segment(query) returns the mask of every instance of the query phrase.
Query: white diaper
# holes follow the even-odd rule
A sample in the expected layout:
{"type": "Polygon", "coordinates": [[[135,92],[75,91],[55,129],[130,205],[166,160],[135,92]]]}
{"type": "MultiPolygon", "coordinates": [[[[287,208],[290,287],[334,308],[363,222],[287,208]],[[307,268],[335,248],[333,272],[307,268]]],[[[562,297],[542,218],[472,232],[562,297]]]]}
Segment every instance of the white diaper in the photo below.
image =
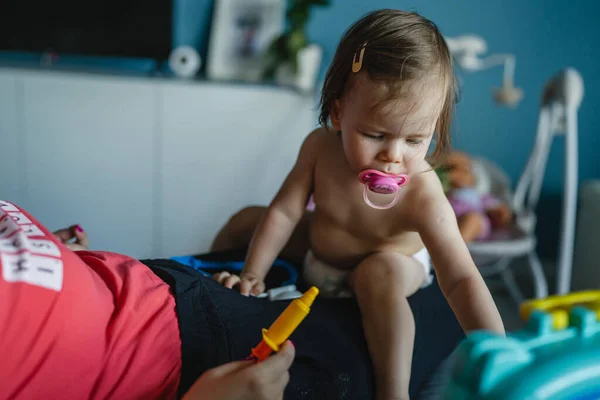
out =
{"type": "MultiPolygon", "coordinates": [[[[305,258],[303,273],[303,277],[307,284],[317,286],[323,296],[332,297],[350,297],[353,295],[348,285],[347,279],[350,271],[333,267],[317,259],[309,249],[305,258]]],[[[429,254],[426,248],[424,248],[412,255],[413,259],[417,261],[423,266],[425,274],[425,278],[421,288],[425,288],[431,284],[433,280],[431,261],[429,254]]]]}
{"type": "Polygon", "coordinates": [[[433,281],[432,267],[431,260],[428,249],[424,247],[416,253],[412,255],[412,258],[417,261],[423,266],[424,270],[424,281],[420,287],[421,289],[429,286],[433,281]]]}

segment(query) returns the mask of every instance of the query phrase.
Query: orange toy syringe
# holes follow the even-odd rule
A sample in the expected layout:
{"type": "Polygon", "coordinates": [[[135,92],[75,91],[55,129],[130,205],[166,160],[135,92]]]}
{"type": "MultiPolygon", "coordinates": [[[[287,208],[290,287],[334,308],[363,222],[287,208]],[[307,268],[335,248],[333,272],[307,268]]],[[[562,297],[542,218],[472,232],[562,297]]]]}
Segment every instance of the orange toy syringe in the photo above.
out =
{"type": "Polygon", "coordinates": [[[267,331],[267,329],[262,329],[262,341],[252,350],[251,355],[247,358],[262,361],[268,357],[273,351],[279,351],[280,346],[284,343],[297,327],[310,312],[310,307],[314,301],[319,292],[317,288],[313,286],[299,298],[293,300],[267,331]]]}

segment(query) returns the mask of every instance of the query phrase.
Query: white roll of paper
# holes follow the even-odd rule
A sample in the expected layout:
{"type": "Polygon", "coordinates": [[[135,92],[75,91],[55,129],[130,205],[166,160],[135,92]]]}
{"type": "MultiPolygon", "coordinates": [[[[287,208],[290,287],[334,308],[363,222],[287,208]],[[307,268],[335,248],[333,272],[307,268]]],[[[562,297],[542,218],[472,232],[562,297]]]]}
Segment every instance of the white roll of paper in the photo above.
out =
{"type": "Polygon", "coordinates": [[[172,50],[169,59],[169,67],[175,75],[181,78],[191,78],[195,77],[199,70],[201,65],[201,57],[195,49],[189,46],[181,46],[172,50]]]}

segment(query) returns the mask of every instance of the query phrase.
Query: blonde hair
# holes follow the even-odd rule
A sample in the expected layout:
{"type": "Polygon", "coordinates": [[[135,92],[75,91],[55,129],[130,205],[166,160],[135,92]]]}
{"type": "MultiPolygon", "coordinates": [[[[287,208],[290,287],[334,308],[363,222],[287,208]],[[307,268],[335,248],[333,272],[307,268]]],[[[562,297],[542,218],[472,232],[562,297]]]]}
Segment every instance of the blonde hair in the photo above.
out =
{"type": "Polygon", "coordinates": [[[339,43],[333,60],[326,75],[321,95],[319,123],[327,128],[331,110],[335,101],[342,98],[352,86],[352,66],[359,52],[364,48],[360,70],[366,72],[371,80],[389,86],[391,96],[399,96],[403,82],[430,77],[436,73],[444,87],[443,103],[434,133],[435,147],[431,157],[436,164],[449,149],[451,144],[451,123],[457,96],[457,85],[451,55],[443,35],[434,23],[416,13],[390,9],[384,9],[369,13],[353,24],[345,33],[339,43]]]}

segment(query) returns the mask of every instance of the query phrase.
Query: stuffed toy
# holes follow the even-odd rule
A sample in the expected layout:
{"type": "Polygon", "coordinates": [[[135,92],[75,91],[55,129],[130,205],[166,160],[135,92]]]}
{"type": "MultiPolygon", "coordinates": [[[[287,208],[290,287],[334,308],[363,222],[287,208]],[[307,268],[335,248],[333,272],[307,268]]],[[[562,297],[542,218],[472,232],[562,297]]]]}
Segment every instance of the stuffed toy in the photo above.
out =
{"type": "Polygon", "coordinates": [[[509,206],[502,200],[489,194],[481,194],[476,187],[476,176],[473,170],[473,163],[469,156],[460,152],[452,152],[448,157],[438,173],[443,181],[448,199],[456,215],[459,228],[465,242],[487,239],[492,231],[507,226],[513,218],[513,214],[509,206]]]}

